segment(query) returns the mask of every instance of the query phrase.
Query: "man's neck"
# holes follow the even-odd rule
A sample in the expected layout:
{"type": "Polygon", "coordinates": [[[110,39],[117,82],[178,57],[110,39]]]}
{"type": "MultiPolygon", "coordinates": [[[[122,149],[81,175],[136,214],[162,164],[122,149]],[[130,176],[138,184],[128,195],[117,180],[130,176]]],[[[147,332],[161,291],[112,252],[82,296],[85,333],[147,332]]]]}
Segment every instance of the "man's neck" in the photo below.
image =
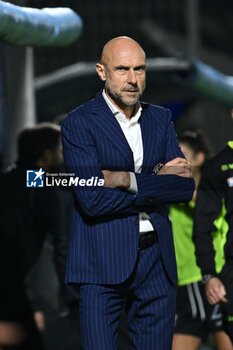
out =
{"type": "Polygon", "coordinates": [[[126,107],[122,112],[126,117],[126,119],[130,121],[133,116],[135,115],[138,110],[139,107],[137,102],[135,105],[130,106],[126,106],[126,107]]]}

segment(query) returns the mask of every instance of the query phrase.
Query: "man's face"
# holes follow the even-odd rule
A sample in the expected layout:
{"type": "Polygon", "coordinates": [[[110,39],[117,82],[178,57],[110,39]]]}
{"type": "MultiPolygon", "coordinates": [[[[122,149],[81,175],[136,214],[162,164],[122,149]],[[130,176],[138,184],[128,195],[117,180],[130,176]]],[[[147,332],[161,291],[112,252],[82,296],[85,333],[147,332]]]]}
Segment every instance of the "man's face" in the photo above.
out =
{"type": "Polygon", "coordinates": [[[116,49],[109,53],[105,63],[102,64],[103,70],[103,74],[101,79],[105,81],[105,89],[110,98],[114,101],[116,105],[121,106],[130,106],[136,104],[139,98],[145,89],[146,71],[145,55],[143,51],[139,46],[133,45],[129,45],[129,48],[125,47],[122,49],[116,49]]]}

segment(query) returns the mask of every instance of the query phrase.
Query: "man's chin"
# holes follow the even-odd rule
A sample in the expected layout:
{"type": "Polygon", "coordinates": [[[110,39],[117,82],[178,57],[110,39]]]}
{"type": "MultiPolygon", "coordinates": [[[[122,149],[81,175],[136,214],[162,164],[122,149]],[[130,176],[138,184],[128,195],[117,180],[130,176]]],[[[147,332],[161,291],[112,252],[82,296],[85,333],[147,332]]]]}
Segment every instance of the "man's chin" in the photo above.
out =
{"type": "Polygon", "coordinates": [[[128,106],[134,106],[138,101],[139,100],[132,102],[126,102],[125,105],[128,106]]]}
{"type": "Polygon", "coordinates": [[[122,101],[125,105],[130,106],[134,105],[138,102],[139,98],[138,94],[137,96],[134,96],[126,98],[122,98],[122,101]]]}

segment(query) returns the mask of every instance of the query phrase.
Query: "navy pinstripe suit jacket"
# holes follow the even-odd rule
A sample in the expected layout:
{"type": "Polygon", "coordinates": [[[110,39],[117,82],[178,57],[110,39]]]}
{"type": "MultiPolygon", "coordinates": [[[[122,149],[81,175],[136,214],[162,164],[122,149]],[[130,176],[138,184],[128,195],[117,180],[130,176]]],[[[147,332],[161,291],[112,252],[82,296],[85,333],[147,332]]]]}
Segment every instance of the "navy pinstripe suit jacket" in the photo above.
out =
{"type": "MultiPolygon", "coordinates": [[[[117,284],[127,279],[134,269],[138,251],[139,229],[139,222],[138,213],[143,211],[148,213],[154,226],[157,231],[162,258],[166,271],[172,282],[176,282],[176,267],[171,226],[168,218],[167,203],[187,201],[191,200],[194,187],[194,180],[174,175],[152,175],[153,167],[159,163],[164,163],[176,157],[184,157],[179,147],[171,118],[170,111],[161,107],[141,102],[142,112],[140,120],[143,142],[143,149],[144,155],[142,172],[136,175],[139,192],[135,195],[122,190],[102,187],[94,187],[90,188],[78,186],[74,187],[75,195],[75,205],[73,225],[68,255],[66,282],[83,283],[117,284]]],[[[62,132],[64,159],[68,170],[80,178],[88,179],[94,176],[103,178],[102,170],[117,170],[134,172],[134,165],[133,154],[120,126],[104,100],[101,93],[94,99],[72,111],[64,121],[62,125],[62,132]]]]}

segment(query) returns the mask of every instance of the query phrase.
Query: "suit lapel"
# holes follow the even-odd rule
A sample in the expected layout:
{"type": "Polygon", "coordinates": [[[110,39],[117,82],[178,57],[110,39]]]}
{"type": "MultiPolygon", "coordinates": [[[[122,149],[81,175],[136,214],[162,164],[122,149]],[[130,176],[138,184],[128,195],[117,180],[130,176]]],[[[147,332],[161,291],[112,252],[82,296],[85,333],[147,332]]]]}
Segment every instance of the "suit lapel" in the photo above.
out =
{"type": "Polygon", "coordinates": [[[133,155],[132,151],[117,120],[107,105],[105,101],[102,96],[101,92],[92,102],[92,114],[93,112],[92,120],[98,128],[100,128],[104,135],[109,138],[110,142],[112,142],[118,150],[126,159],[130,163],[134,164],[133,155]]]}
{"type": "MultiPolygon", "coordinates": [[[[130,168],[134,169],[134,164],[133,153],[117,120],[107,105],[101,93],[99,93],[96,98],[92,100],[92,120],[95,125],[102,130],[101,131],[118,150],[125,158],[128,164],[130,164],[130,168]]],[[[143,161],[142,172],[147,172],[151,173],[155,164],[157,160],[156,145],[156,133],[157,127],[155,118],[150,118],[149,105],[145,103],[141,102],[142,110],[142,114],[140,119],[140,123],[143,143],[143,161]]]]}
{"type": "Polygon", "coordinates": [[[154,124],[155,122],[154,118],[150,118],[149,111],[149,107],[147,104],[141,103],[143,109],[142,112],[140,123],[142,136],[143,144],[143,161],[142,172],[152,172],[153,167],[157,164],[154,164],[154,163],[156,159],[155,147],[156,141],[156,136],[155,132],[156,128],[154,124]]]}

